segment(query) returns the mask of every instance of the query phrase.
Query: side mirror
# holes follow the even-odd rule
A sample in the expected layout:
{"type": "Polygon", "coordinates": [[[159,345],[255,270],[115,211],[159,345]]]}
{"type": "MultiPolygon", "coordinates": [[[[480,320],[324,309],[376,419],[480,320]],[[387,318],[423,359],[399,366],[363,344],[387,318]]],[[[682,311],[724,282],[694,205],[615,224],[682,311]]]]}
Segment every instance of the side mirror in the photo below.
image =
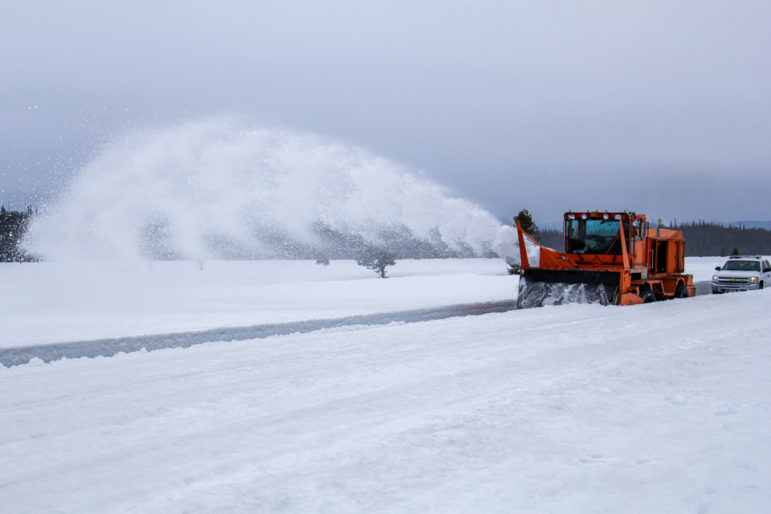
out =
{"type": "Polygon", "coordinates": [[[722,269],[720,268],[722,267],[719,266],[715,267],[716,272],[717,271],[719,271],[722,269]]]}

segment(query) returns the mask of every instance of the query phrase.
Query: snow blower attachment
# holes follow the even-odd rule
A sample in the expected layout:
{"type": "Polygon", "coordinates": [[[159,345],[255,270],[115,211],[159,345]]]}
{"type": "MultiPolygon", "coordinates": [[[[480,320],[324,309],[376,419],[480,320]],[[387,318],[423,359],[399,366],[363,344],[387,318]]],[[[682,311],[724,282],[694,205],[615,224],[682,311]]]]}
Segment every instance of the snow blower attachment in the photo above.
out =
{"type": "Polygon", "coordinates": [[[671,298],[689,297],[695,294],[692,276],[683,273],[685,249],[681,231],[660,229],[660,220],[655,230],[651,230],[645,216],[630,212],[566,212],[564,219],[565,253],[544,247],[523,231],[517,220],[520,253],[522,262],[517,309],[571,303],[597,303],[605,305],[630,305],[671,298]],[[541,248],[538,266],[531,265],[527,255],[525,237],[541,248]]]}

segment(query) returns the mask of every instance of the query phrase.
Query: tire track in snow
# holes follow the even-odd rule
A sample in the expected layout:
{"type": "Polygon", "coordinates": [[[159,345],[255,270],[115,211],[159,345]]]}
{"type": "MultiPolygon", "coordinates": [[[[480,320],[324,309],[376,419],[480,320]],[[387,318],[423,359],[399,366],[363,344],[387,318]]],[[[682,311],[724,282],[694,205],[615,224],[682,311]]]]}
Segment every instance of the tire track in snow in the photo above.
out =
{"type": "Polygon", "coordinates": [[[46,363],[65,358],[95,357],[100,356],[108,357],[121,353],[134,352],[144,350],[148,351],[171,348],[184,348],[199,344],[223,341],[239,341],[308,332],[354,325],[383,325],[391,323],[411,323],[465,316],[471,316],[510,311],[516,308],[516,300],[453,305],[422,309],[349,316],[344,317],[236,327],[226,327],[207,330],[109,338],[25,346],[0,349],[0,364],[7,367],[25,364],[37,357],[46,363]]]}

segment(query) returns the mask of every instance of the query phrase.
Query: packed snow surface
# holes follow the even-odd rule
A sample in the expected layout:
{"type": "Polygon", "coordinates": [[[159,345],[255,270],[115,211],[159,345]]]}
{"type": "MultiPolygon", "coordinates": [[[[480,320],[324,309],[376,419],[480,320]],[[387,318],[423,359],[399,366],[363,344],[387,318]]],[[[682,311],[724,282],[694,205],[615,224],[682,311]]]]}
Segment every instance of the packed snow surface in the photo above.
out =
{"type": "MultiPolygon", "coordinates": [[[[0,511],[22,512],[767,512],[771,509],[770,336],[771,291],[700,297],[623,308],[592,305],[568,305],[417,323],[346,327],[249,341],[207,343],[188,348],[124,354],[108,358],[73,359],[0,368],[0,511]]],[[[11,318],[23,318],[34,340],[61,340],[126,329],[153,320],[142,328],[208,326],[222,322],[249,323],[264,315],[273,297],[284,313],[296,302],[295,317],[391,309],[397,303],[427,306],[501,299],[504,289],[515,295],[516,279],[491,266],[497,260],[398,262],[388,280],[377,280],[351,263],[336,263],[299,273],[302,263],[253,263],[206,263],[203,270],[185,262],[154,276],[153,268],[88,271],[41,265],[0,266],[4,288],[2,333],[24,334],[11,318]],[[19,295],[28,288],[60,298],[38,297],[41,307],[19,295]],[[231,306],[254,301],[232,318],[218,303],[231,306]],[[175,317],[176,312],[199,318],[213,309],[215,313],[197,324],[175,317]],[[62,321],[81,312],[83,326],[62,321]],[[248,269],[254,273],[242,282],[223,278],[243,276],[248,269]],[[182,288],[195,271],[200,280],[182,288]]],[[[703,281],[718,259],[687,262],[687,268],[703,281]]]]}

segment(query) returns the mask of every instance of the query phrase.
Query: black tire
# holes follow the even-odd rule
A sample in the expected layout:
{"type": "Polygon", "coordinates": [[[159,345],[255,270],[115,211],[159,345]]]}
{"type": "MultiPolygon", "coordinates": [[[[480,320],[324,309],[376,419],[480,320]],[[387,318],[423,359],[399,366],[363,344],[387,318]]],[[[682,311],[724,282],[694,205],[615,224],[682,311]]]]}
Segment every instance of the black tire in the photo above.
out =
{"type": "Polygon", "coordinates": [[[651,303],[656,301],[657,300],[655,295],[651,289],[647,288],[642,291],[640,296],[641,296],[643,303],[651,303]]]}
{"type": "Polygon", "coordinates": [[[674,297],[677,298],[686,298],[689,296],[687,287],[684,283],[680,282],[677,286],[674,297]]]}
{"type": "Polygon", "coordinates": [[[764,283],[762,280],[759,284],[759,289],[763,289],[764,287],[764,283]]]}

